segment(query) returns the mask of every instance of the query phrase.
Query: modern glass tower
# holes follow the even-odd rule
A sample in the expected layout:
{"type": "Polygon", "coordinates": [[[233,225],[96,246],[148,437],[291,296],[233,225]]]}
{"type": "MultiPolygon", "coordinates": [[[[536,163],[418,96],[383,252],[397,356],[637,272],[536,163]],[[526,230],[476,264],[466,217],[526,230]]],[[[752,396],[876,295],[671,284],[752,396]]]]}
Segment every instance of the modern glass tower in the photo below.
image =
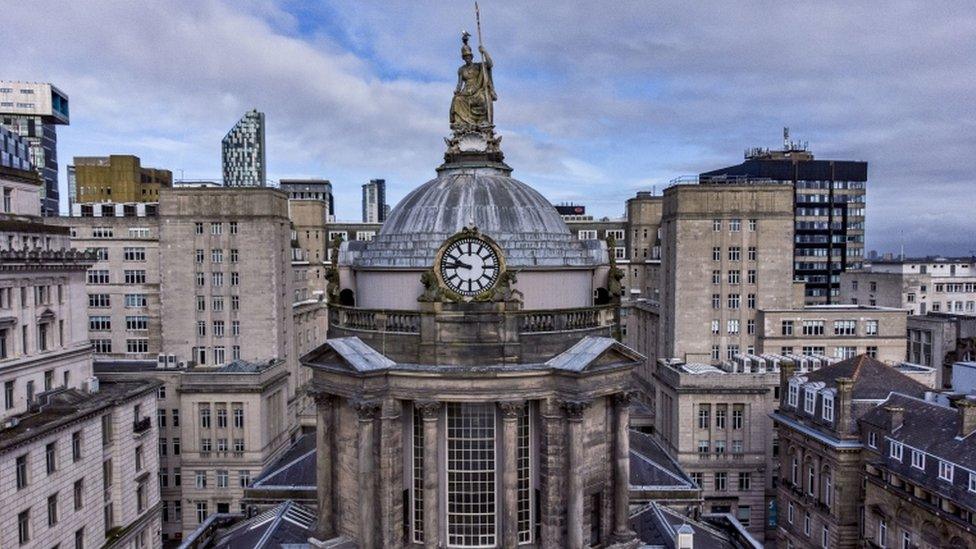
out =
{"type": "Polygon", "coordinates": [[[223,178],[225,186],[252,186],[262,187],[266,185],[265,118],[265,114],[252,109],[248,112],[236,123],[222,140],[222,158],[223,178]]]}
{"type": "Polygon", "coordinates": [[[30,150],[31,163],[44,182],[40,195],[42,216],[56,216],[59,211],[57,144],[56,126],[69,124],[68,96],[49,83],[44,83],[9,81],[0,81],[0,124],[27,140],[30,150]]]}

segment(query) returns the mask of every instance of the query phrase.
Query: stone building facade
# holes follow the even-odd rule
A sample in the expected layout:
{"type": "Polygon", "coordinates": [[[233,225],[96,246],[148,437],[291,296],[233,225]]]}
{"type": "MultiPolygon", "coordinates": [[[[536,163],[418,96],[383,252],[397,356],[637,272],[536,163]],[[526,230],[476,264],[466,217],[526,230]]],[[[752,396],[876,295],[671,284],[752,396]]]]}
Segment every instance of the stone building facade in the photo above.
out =
{"type": "Polygon", "coordinates": [[[866,450],[880,443],[865,432],[860,420],[894,391],[916,398],[924,397],[928,388],[894,369],[864,354],[811,372],[797,372],[792,361],[781,364],[780,374],[779,409],[773,415],[780,441],[777,539],[780,547],[795,548],[812,546],[840,548],[863,546],[866,450]]]}
{"type": "Polygon", "coordinates": [[[859,270],[843,273],[841,277],[841,297],[844,303],[863,304],[908,309],[912,314],[923,315],[934,312],[976,315],[976,261],[969,257],[963,258],[928,257],[886,261],[875,261],[859,270]]]}
{"type": "Polygon", "coordinates": [[[756,311],[763,309],[784,309],[794,305],[794,292],[792,274],[792,191],[789,185],[741,181],[733,183],[676,184],[664,192],[662,231],[662,283],[659,336],[661,356],[677,358],[686,362],[717,363],[733,359],[737,354],[756,353],[756,311]]]}
{"type": "Polygon", "coordinates": [[[897,363],[905,360],[907,311],[900,309],[854,305],[814,305],[796,309],[774,310],[762,310],[757,313],[756,321],[758,326],[757,354],[772,353],[783,355],[799,354],[828,356],[841,361],[864,353],[885,363],[897,363]]]}
{"type": "Polygon", "coordinates": [[[938,386],[947,388],[951,385],[953,377],[953,365],[960,361],[971,361],[976,359],[976,315],[969,315],[931,312],[924,315],[915,315],[909,316],[907,324],[908,339],[907,360],[912,363],[918,364],[936,369],[940,381],[938,386]]]}
{"type": "Polygon", "coordinates": [[[155,450],[156,430],[150,418],[158,383],[141,380],[125,383],[102,383],[93,375],[91,346],[85,329],[85,272],[95,261],[95,255],[71,249],[68,228],[41,223],[38,191],[43,182],[32,172],[0,167],[0,185],[11,204],[0,216],[0,361],[0,384],[3,388],[3,406],[0,410],[0,488],[5,504],[0,513],[0,545],[14,547],[160,547],[159,492],[155,477],[159,468],[155,450]]]}

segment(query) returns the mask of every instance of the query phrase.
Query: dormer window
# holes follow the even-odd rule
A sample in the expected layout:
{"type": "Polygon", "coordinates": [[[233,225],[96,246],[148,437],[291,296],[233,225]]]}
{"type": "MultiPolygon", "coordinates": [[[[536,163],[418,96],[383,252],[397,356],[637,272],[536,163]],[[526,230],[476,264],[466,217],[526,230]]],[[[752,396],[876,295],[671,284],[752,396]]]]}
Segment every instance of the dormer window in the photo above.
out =
{"type": "Polygon", "coordinates": [[[925,469],[925,454],[917,450],[912,450],[912,457],[911,461],[912,467],[917,468],[923,470],[925,469]]]}
{"type": "Polygon", "coordinates": [[[822,401],[822,418],[827,421],[833,422],[834,418],[834,398],[832,394],[824,394],[822,401]]]}
{"type": "Polygon", "coordinates": [[[954,465],[950,463],[943,461],[939,461],[939,479],[947,481],[951,483],[953,481],[954,473],[954,465]]]}
{"type": "Polygon", "coordinates": [[[899,461],[902,461],[903,455],[903,447],[902,443],[894,441],[890,441],[889,454],[890,457],[899,461]]]}
{"type": "Polygon", "coordinates": [[[804,405],[804,411],[809,414],[813,415],[815,410],[816,392],[813,388],[805,388],[804,405]]]}
{"type": "Polygon", "coordinates": [[[872,431],[871,430],[868,434],[868,443],[869,447],[873,448],[877,448],[877,437],[876,432],[872,431]]]}
{"type": "Polygon", "coordinates": [[[794,383],[790,383],[788,393],[788,405],[789,405],[795,408],[798,404],[798,398],[799,386],[794,383]]]}

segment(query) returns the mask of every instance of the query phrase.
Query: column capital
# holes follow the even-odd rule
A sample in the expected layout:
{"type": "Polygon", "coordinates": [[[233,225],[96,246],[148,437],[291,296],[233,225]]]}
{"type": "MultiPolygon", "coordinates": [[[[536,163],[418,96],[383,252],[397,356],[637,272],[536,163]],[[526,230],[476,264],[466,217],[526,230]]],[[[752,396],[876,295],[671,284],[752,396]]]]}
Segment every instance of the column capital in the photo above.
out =
{"type": "Polygon", "coordinates": [[[438,419],[442,403],[438,401],[415,401],[414,406],[420,411],[422,419],[426,421],[432,421],[438,419]]]}
{"type": "Polygon", "coordinates": [[[562,400],[558,403],[564,411],[567,417],[571,421],[581,421],[584,411],[592,402],[588,400],[562,400]]]}
{"type": "Polygon", "coordinates": [[[330,408],[334,406],[335,400],[335,396],[327,393],[321,392],[315,392],[312,396],[317,407],[322,408],[330,408]]]}
{"type": "Polygon", "coordinates": [[[524,401],[503,401],[498,402],[498,406],[502,413],[502,419],[515,421],[524,408],[526,404],[524,401]]]}
{"type": "Polygon", "coordinates": [[[637,391],[631,390],[627,390],[613,394],[614,401],[618,406],[625,407],[629,407],[632,401],[637,400],[637,391]]]}
{"type": "Polygon", "coordinates": [[[360,421],[370,421],[375,419],[381,408],[380,402],[376,401],[357,401],[355,405],[360,421]]]}

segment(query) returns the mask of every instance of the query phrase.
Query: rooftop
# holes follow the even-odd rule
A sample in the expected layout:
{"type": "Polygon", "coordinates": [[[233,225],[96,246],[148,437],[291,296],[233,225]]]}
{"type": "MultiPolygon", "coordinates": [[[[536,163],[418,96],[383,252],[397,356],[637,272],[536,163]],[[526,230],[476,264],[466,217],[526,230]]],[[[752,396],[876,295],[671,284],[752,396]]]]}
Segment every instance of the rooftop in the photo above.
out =
{"type": "Polygon", "coordinates": [[[13,419],[11,427],[0,430],[0,453],[4,452],[62,426],[67,425],[115,405],[140,396],[159,387],[163,383],[153,380],[139,381],[109,382],[101,382],[97,392],[91,393],[75,389],[56,389],[38,394],[36,398],[36,408],[8,419],[13,419]]]}
{"type": "Polygon", "coordinates": [[[701,520],[694,520],[664,506],[653,502],[631,515],[630,524],[645,548],[676,549],[676,534],[692,535],[694,549],[759,549],[764,546],[753,538],[732,515],[704,515],[701,520]]]}
{"type": "Polygon", "coordinates": [[[859,356],[829,365],[803,375],[807,383],[822,382],[827,388],[837,388],[837,378],[848,378],[853,379],[852,398],[856,400],[884,400],[893,392],[922,397],[929,390],[926,386],[907,376],[895,368],[863,354],[859,356]]]}

